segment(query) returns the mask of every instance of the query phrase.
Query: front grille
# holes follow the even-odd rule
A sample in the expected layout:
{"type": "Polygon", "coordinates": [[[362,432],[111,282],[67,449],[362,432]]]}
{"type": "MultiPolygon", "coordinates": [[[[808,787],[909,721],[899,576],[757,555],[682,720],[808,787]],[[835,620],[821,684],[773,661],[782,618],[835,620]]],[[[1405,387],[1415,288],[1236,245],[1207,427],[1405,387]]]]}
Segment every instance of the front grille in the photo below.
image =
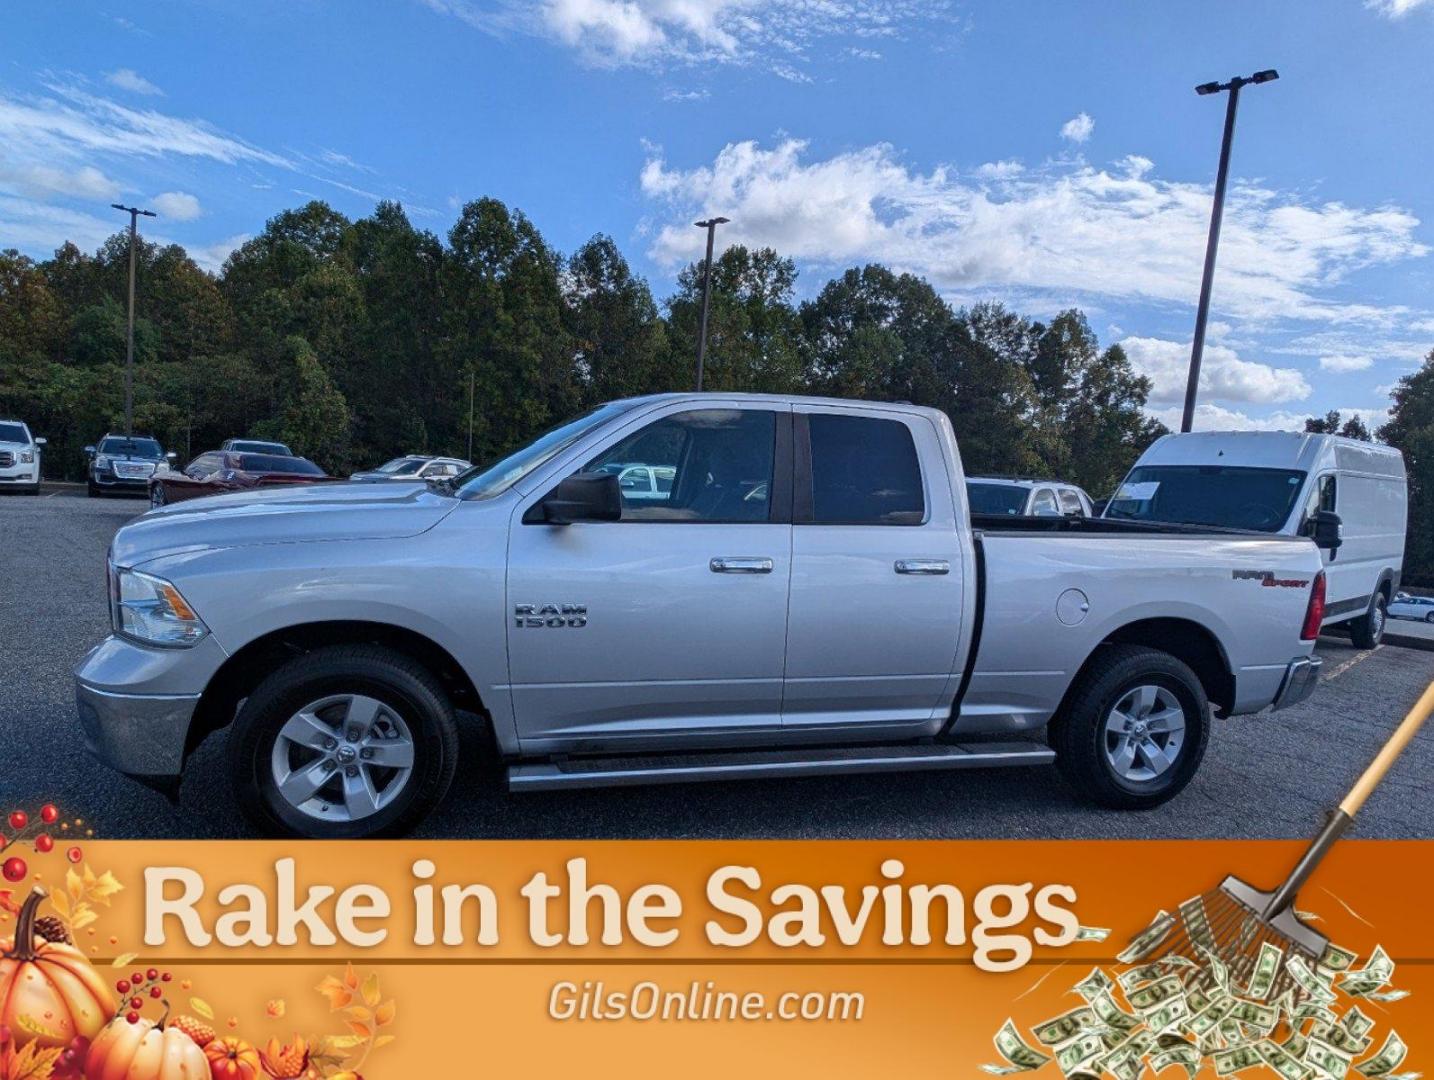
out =
{"type": "Polygon", "coordinates": [[[154,471],[154,465],[146,463],[115,462],[113,467],[116,477],[147,479],[154,471]]]}
{"type": "Polygon", "coordinates": [[[0,468],[7,468],[15,465],[15,456],[13,452],[7,451],[0,451],[0,468]]]}

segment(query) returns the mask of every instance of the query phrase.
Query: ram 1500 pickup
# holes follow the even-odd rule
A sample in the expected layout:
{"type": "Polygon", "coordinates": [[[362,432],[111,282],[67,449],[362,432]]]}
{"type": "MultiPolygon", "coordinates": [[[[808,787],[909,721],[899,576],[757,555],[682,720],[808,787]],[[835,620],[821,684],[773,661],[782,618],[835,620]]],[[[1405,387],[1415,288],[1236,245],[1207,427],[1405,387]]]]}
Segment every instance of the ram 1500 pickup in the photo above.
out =
{"type": "Polygon", "coordinates": [[[117,532],[107,566],[113,630],[76,668],[79,717],[90,749],[120,771],[172,788],[198,742],[226,727],[228,773],[238,804],[263,832],[332,837],[391,835],[410,828],[438,805],[456,772],[456,711],[479,717],[514,789],[1055,763],[1076,791],[1108,807],[1149,808],[1179,793],[1199,767],[1215,715],[1250,713],[1303,700],[1317,683],[1323,580],[1316,540],[1201,527],[1072,518],[971,518],[953,429],[940,411],[906,405],[770,396],[676,394],[616,401],[555,429],[504,459],[449,480],[235,493],[153,510],[117,532]],[[621,479],[639,464],[663,480],[628,499],[621,479]]]}

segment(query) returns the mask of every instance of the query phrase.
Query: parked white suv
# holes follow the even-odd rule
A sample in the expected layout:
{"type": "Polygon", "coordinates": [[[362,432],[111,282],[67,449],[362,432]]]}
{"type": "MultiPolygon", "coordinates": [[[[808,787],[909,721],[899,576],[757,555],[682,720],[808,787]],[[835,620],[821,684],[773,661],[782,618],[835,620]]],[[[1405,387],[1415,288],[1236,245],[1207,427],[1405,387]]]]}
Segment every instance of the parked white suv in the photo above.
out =
{"type": "Polygon", "coordinates": [[[44,437],[33,437],[28,427],[24,422],[16,420],[0,420],[0,488],[15,488],[31,495],[38,495],[41,476],[41,448],[47,443],[44,437]]]}
{"type": "Polygon", "coordinates": [[[1030,478],[974,476],[966,479],[967,494],[972,513],[978,515],[1064,517],[1095,517],[1093,505],[1087,493],[1078,486],[1060,481],[1030,478]]]}

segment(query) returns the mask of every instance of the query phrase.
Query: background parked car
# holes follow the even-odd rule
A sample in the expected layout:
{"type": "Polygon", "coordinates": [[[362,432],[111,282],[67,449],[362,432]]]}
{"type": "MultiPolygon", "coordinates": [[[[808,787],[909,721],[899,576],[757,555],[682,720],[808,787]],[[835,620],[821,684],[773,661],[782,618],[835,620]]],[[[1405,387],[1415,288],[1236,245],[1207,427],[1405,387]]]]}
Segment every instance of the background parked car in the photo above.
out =
{"type": "Polygon", "coordinates": [[[16,489],[31,495],[38,494],[40,484],[41,448],[46,442],[45,437],[34,438],[24,422],[16,420],[0,420],[0,487],[16,489]]]}
{"type": "Polygon", "coordinates": [[[290,448],[285,444],[279,442],[248,439],[239,439],[231,438],[223,442],[219,449],[223,451],[277,455],[287,457],[295,456],[290,448]]]}
{"type": "Polygon", "coordinates": [[[408,455],[393,459],[374,469],[360,471],[351,475],[350,479],[355,481],[422,480],[455,476],[472,467],[471,463],[462,459],[421,455],[408,455]]]}
{"type": "Polygon", "coordinates": [[[152,477],[175,455],[164,451],[160,443],[152,437],[119,435],[111,433],[104,436],[97,445],[83,448],[89,459],[87,493],[91,497],[114,492],[142,493],[148,489],[152,477]]]}
{"type": "Polygon", "coordinates": [[[150,503],[156,507],[198,497],[264,487],[334,481],[338,479],[327,475],[320,467],[307,459],[293,456],[212,451],[199,456],[180,473],[163,473],[155,475],[150,484],[150,503]]]}
{"type": "Polygon", "coordinates": [[[1395,596],[1388,606],[1388,616],[1395,618],[1418,620],[1434,624],[1434,598],[1417,596],[1401,592],[1395,596]]]}
{"type": "Polygon", "coordinates": [[[966,483],[971,512],[978,515],[1095,517],[1092,500],[1084,490],[1075,485],[1055,480],[1014,477],[968,477],[966,483]]]}

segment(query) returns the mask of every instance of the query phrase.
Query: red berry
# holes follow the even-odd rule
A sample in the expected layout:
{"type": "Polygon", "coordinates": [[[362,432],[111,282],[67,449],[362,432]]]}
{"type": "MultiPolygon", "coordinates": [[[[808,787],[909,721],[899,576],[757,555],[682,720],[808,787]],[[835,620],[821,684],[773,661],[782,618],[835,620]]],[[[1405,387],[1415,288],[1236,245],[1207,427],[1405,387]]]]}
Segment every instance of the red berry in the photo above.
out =
{"type": "Polygon", "coordinates": [[[143,982],[143,974],[137,971],[131,975],[130,980],[133,985],[137,987],[143,982]]]}
{"type": "Polygon", "coordinates": [[[28,825],[29,819],[27,814],[21,810],[15,810],[9,816],[9,823],[12,829],[17,831],[22,830],[28,825]]]}
{"type": "Polygon", "coordinates": [[[120,979],[116,984],[116,989],[119,994],[124,995],[128,993],[130,989],[130,984],[128,980],[124,979],[120,979]]]}
{"type": "Polygon", "coordinates": [[[153,981],[159,978],[159,971],[155,968],[149,968],[146,973],[146,979],[149,981],[153,981]]]}
{"type": "Polygon", "coordinates": [[[5,860],[0,870],[5,879],[13,883],[19,882],[25,878],[28,872],[28,866],[24,859],[17,856],[5,860]]]}
{"type": "Polygon", "coordinates": [[[170,982],[172,979],[172,974],[169,972],[164,972],[161,977],[162,982],[170,982]]]}
{"type": "Polygon", "coordinates": [[[126,1020],[131,1024],[137,1024],[140,1018],[139,1012],[131,1011],[126,1014],[126,1020]]]}
{"type": "Polygon", "coordinates": [[[58,808],[53,804],[47,804],[42,807],[40,812],[41,820],[47,824],[52,824],[58,819],[59,813],[58,808]]]}
{"type": "Polygon", "coordinates": [[[54,840],[47,834],[39,834],[34,841],[34,846],[37,852],[42,853],[48,853],[54,848],[54,840]]]}
{"type": "Polygon", "coordinates": [[[67,859],[72,863],[78,863],[82,860],[83,856],[80,846],[72,846],[67,850],[66,855],[67,859]]]}
{"type": "Polygon", "coordinates": [[[143,1007],[144,1001],[142,997],[136,996],[131,998],[129,1004],[132,1009],[139,1009],[143,1007]]]}
{"type": "Polygon", "coordinates": [[[162,996],[162,988],[158,986],[151,987],[150,994],[151,998],[158,999],[162,996]]]}

